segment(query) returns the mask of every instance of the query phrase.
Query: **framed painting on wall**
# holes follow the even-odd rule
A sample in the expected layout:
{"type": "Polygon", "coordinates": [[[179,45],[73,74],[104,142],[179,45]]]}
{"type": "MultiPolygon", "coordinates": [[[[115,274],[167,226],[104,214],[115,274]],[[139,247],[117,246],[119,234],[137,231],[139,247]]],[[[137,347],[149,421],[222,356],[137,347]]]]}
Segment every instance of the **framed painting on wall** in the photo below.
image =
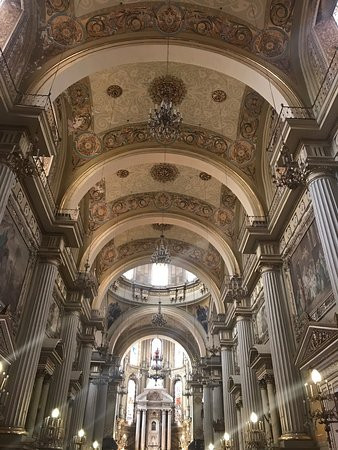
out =
{"type": "Polygon", "coordinates": [[[6,211],[0,226],[0,309],[8,305],[10,310],[14,314],[17,308],[23,283],[29,263],[29,250],[19,230],[8,211],[6,211]]]}
{"type": "Polygon", "coordinates": [[[290,271],[297,312],[300,315],[305,312],[311,315],[329,296],[332,290],[321,244],[319,238],[317,227],[314,220],[307,230],[290,258],[290,271]]]}

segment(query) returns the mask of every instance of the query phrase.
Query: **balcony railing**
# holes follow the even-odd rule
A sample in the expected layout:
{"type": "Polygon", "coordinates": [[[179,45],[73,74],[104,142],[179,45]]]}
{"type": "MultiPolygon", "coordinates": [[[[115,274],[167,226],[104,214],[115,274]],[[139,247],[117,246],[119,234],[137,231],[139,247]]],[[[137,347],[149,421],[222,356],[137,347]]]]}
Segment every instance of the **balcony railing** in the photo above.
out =
{"type": "Polygon", "coordinates": [[[323,81],[312,105],[308,107],[299,107],[282,105],[279,115],[274,119],[271,125],[271,130],[269,142],[267,149],[268,151],[272,152],[276,144],[282,136],[286,121],[292,119],[314,120],[318,118],[330,91],[334,85],[335,81],[338,76],[338,51],[336,49],[325,75],[323,81]]]}
{"type": "Polygon", "coordinates": [[[3,80],[11,99],[12,103],[19,106],[25,106],[38,108],[44,111],[50,130],[55,145],[57,145],[60,140],[60,135],[58,129],[57,122],[51,100],[50,95],[32,94],[22,93],[17,87],[5,56],[1,48],[0,49],[0,75],[3,80]]]}

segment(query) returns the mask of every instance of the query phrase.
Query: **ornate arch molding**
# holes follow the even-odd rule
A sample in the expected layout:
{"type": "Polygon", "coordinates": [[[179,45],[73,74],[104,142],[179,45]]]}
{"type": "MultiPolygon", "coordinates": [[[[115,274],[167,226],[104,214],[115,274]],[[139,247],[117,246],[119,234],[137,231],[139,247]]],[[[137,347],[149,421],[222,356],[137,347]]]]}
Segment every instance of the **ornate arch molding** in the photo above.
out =
{"type": "Polygon", "coordinates": [[[230,245],[221,234],[207,225],[200,222],[200,221],[178,214],[163,211],[159,212],[139,214],[122,220],[113,225],[109,223],[105,225],[105,231],[98,231],[91,244],[86,250],[81,260],[81,269],[82,271],[87,260],[91,266],[102,249],[115,237],[130,230],[141,226],[164,222],[168,224],[175,225],[193,232],[199,235],[213,246],[220,254],[225,264],[228,274],[240,273],[238,262],[230,245]]]}
{"type": "MultiPolygon", "coordinates": [[[[189,335],[193,337],[194,345],[198,350],[199,356],[206,356],[206,350],[207,336],[203,327],[194,316],[183,309],[175,307],[162,306],[162,313],[173,320],[176,325],[177,330],[183,331],[184,335],[189,335]]],[[[158,311],[157,305],[151,306],[146,305],[141,308],[134,308],[121,315],[114,323],[108,331],[108,339],[110,343],[109,349],[111,353],[115,354],[115,350],[120,337],[126,333],[130,335],[130,330],[135,323],[138,323],[145,319],[151,320],[152,315],[158,311]]],[[[128,341],[129,346],[136,340],[133,338],[128,341]]],[[[186,344],[183,339],[182,342],[178,341],[186,349],[186,344]]],[[[146,335],[150,332],[146,330],[146,335]]],[[[162,328],[158,330],[162,332],[162,328]]]]}
{"type": "Polygon", "coordinates": [[[186,166],[207,173],[229,188],[236,196],[242,204],[248,216],[264,216],[264,210],[258,196],[254,191],[247,181],[225,162],[219,161],[203,154],[184,149],[165,148],[165,150],[158,148],[141,148],[132,150],[124,150],[114,155],[108,154],[96,158],[96,164],[85,166],[78,172],[74,175],[74,179],[69,187],[62,200],[61,204],[62,208],[69,209],[67,208],[75,209],[88,191],[103,178],[126,168],[139,165],[141,160],[143,164],[155,164],[166,159],[166,163],[186,166]]]}
{"type": "MultiPolygon", "coordinates": [[[[31,83],[29,89],[30,93],[48,94],[51,88],[51,97],[53,101],[71,85],[83,78],[96,72],[126,64],[147,62],[166,61],[166,40],[157,37],[156,41],[147,38],[139,42],[128,41],[120,43],[103,43],[97,44],[93,47],[80,50],[76,48],[60,61],[55,61],[51,67],[46,67],[37,74],[34,67],[34,79],[31,83]]],[[[227,75],[239,80],[256,91],[272,105],[277,105],[277,110],[282,104],[303,105],[296,93],[282,79],[279,75],[269,68],[245,55],[240,52],[224,48],[224,42],[221,48],[217,48],[201,43],[176,39],[170,49],[170,58],[171,62],[184,63],[189,62],[194,65],[204,67],[227,75]]]]}
{"type": "MultiPolygon", "coordinates": [[[[93,302],[92,307],[95,311],[101,309],[102,302],[107,291],[113,280],[116,279],[125,272],[137,266],[149,263],[149,259],[152,253],[148,251],[142,255],[139,255],[119,261],[106,272],[104,278],[101,280],[97,296],[93,302]]],[[[204,268],[206,267],[185,259],[178,258],[173,262],[178,266],[188,270],[193,273],[207,286],[216,306],[218,314],[224,313],[224,305],[220,299],[220,289],[209,272],[204,268]]]]}

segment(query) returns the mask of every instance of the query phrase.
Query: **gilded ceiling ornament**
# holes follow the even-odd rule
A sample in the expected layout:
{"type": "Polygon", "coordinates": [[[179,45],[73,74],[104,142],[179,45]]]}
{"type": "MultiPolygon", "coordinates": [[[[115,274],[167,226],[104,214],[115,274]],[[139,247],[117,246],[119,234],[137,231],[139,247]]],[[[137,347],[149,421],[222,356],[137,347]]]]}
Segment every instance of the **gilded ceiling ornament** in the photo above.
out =
{"type": "Polygon", "coordinates": [[[164,232],[169,230],[173,228],[173,225],[169,224],[165,224],[155,223],[156,224],[152,224],[152,228],[156,231],[164,232]]]}
{"type": "Polygon", "coordinates": [[[285,1],[279,0],[272,0],[270,8],[270,16],[271,22],[275,25],[283,28],[288,31],[290,27],[291,17],[295,2],[295,0],[289,0],[285,1]]]}
{"type": "Polygon", "coordinates": [[[83,107],[88,101],[90,96],[89,93],[89,86],[82,82],[77,82],[69,87],[68,92],[69,97],[72,105],[78,107],[83,107]]]}
{"type": "Polygon", "coordinates": [[[56,12],[60,12],[64,11],[68,8],[69,4],[69,0],[47,0],[46,6],[48,15],[51,15],[55,13],[56,12]]]}
{"type": "Polygon", "coordinates": [[[212,92],[212,98],[214,102],[220,103],[225,101],[227,97],[227,96],[224,90],[219,89],[212,92]]]}
{"type": "Polygon", "coordinates": [[[102,149],[101,142],[99,138],[95,134],[91,133],[83,133],[76,138],[75,145],[76,150],[82,157],[86,158],[94,156],[100,154],[102,149]]]}
{"type": "Polygon", "coordinates": [[[225,208],[232,209],[235,207],[236,200],[237,198],[227,186],[223,185],[222,184],[221,195],[221,205],[225,207],[225,208]]]}
{"type": "Polygon", "coordinates": [[[174,34],[180,32],[184,24],[184,14],[182,10],[178,6],[174,5],[163,5],[156,11],[157,25],[158,29],[163,33],[168,34],[174,34]]]}
{"type": "Polygon", "coordinates": [[[179,78],[172,75],[168,74],[163,76],[157,77],[151,81],[148,91],[150,96],[154,103],[160,105],[163,100],[172,102],[173,105],[179,105],[183,100],[187,92],[186,87],[183,81],[179,78]]]}
{"type": "Polygon", "coordinates": [[[91,123],[91,115],[87,113],[84,114],[78,114],[73,117],[73,119],[68,121],[68,129],[70,132],[77,131],[87,131],[91,123]]]}
{"type": "Polygon", "coordinates": [[[119,178],[125,178],[129,176],[129,171],[125,169],[121,169],[117,171],[116,174],[119,178]]]}
{"type": "Polygon", "coordinates": [[[150,170],[150,174],[155,181],[163,183],[176,181],[175,180],[179,174],[177,167],[171,164],[163,163],[159,163],[161,164],[154,164],[150,170]]]}
{"type": "Polygon", "coordinates": [[[82,27],[80,23],[74,19],[66,15],[60,15],[62,16],[57,16],[52,19],[50,24],[51,28],[52,37],[57,44],[64,46],[72,46],[77,44],[81,42],[84,36],[82,27]]]}
{"type": "Polygon", "coordinates": [[[105,194],[105,183],[104,179],[99,182],[92,188],[90,189],[89,194],[90,199],[92,202],[96,202],[101,200],[104,198],[105,194]]]}
{"type": "Polygon", "coordinates": [[[257,53],[261,54],[267,58],[275,58],[279,57],[284,54],[288,44],[288,38],[285,32],[281,30],[276,28],[277,29],[270,29],[262,31],[256,38],[254,44],[255,49],[257,53]]]}
{"type": "Polygon", "coordinates": [[[205,172],[201,172],[199,175],[199,178],[204,181],[208,181],[212,178],[210,174],[209,176],[209,174],[205,172]]]}
{"type": "Polygon", "coordinates": [[[110,85],[107,89],[107,94],[111,97],[113,98],[117,98],[121,96],[123,92],[121,86],[117,85],[110,85]]]}
{"type": "Polygon", "coordinates": [[[254,145],[247,141],[242,140],[234,143],[230,156],[233,161],[240,165],[250,161],[252,159],[254,152],[254,145]]]}

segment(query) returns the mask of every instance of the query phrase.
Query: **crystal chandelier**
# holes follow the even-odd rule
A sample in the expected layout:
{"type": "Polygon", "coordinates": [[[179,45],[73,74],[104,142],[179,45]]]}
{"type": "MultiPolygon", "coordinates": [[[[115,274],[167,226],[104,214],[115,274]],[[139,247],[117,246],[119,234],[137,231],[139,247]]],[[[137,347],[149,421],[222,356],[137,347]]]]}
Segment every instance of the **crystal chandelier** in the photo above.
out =
{"type": "Polygon", "coordinates": [[[179,135],[180,129],[181,124],[183,120],[182,116],[178,109],[176,109],[170,99],[163,99],[159,107],[156,104],[153,111],[150,111],[148,122],[149,129],[151,134],[158,142],[163,143],[171,143],[175,141],[179,135]]]}
{"type": "Polygon", "coordinates": [[[162,233],[159,241],[154,252],[151,257],[151,263],[158,264],[170,264],[171,262],[171,258],[169,248],[164,236],[164,234],[162,233]]]}
{"type": "Polygon", "coordinates": [[[279,166],[275,165],[275,173],[273,176],[273,181],[278,187],[282,187],[286,186],[290,189],[296,189],[300,184],[305,184],[306,180],[307,173],[306,164],[301,161],[294,160],[292,155],[289,152],[287,147],[284,144],[281,153],[282,164],[279,166]]]}
{"type": "Polygon", "coordinates": [[[161,312],[161,302],[159,302],[159,306],[158,311],[157,313],[153,315],[151,322],[155,327],[164,327],[167,323],[167,321],[164,316],[161,312]]]}

